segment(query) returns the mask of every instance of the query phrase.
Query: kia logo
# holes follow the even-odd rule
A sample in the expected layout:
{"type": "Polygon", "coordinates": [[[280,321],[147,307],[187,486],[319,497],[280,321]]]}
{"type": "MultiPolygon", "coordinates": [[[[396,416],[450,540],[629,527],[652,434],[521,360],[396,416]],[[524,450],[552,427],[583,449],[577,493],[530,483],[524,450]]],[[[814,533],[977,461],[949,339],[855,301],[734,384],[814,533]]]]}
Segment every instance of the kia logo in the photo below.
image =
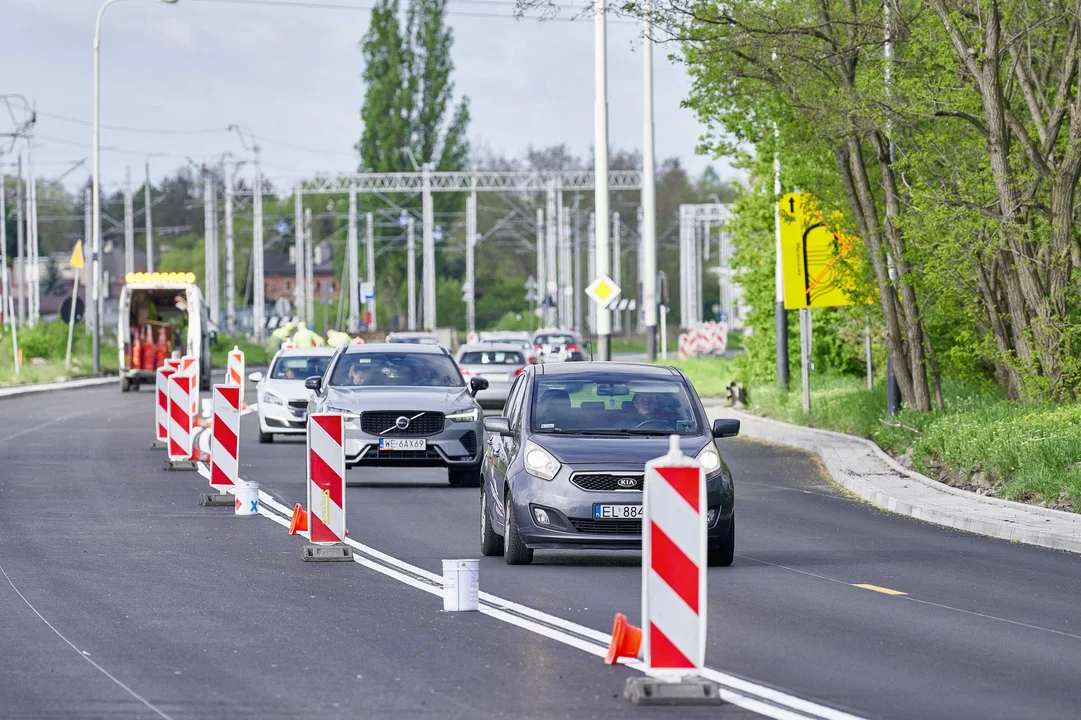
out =
{"type": "Polygon", "coordinates": [[[410,423],[410,419],[405,416],[399,416],[395,422],[395,426],[400,430],[404,430],[408,428],[410,423]]]}
{"type": "Polygon", "coordinates": [[[633,477],[623,477],[617,479],[617,485],[622,488],[635,488],[638,484],[638,479],[633,477]]]}

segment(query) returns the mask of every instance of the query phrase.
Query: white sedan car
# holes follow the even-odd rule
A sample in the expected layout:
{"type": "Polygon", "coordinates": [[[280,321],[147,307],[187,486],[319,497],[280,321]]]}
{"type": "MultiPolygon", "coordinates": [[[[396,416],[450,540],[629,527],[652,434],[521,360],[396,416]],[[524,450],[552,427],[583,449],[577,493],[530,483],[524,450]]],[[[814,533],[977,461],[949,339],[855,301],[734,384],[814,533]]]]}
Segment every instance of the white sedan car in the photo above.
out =
{"type": "Polygon", "coordinates": [[[259,443],[271,443],[275,434],[301,435],[305,433],[308,404],[312,392],[305,387],[305,380],[309,377],[323,375],[335,349],[324,347],[309,348],[283,349],[275,355],[265,376],[260,372],[252,372],[248,378],[257,383],[258,415],[260,429],[259,443]]]}

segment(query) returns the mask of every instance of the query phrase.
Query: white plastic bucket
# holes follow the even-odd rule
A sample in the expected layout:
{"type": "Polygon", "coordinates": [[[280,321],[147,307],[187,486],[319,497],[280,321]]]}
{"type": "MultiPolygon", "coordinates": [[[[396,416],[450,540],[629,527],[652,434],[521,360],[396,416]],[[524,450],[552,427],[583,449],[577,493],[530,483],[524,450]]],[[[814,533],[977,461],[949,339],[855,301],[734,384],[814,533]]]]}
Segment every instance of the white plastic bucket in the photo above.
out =
{"type": "Polygon", "coordinates": [[[236,484],[234,491],[235,499],[234,507],[236,516],[253,516],[258,515],[259,493],[259,482],[241,481],[236,484]]]}
{"type": "Polygon", "coordinates": [[[443,610],[448,611],[478,611],[479,575],[479,561],[475,559],[443,559],[443,610]]]}

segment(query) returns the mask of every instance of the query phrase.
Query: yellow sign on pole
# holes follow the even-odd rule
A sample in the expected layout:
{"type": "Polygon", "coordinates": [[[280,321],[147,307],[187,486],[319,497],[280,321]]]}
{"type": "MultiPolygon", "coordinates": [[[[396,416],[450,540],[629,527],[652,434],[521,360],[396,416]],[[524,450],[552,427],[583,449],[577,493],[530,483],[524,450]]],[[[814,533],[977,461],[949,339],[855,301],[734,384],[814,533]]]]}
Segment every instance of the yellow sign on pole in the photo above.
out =
{"type": "Polygon", "coordinates": [[[82,241],[78,240],[74,248],[70,261],[71,267],[78,269],[84,269],[84,258],[82,248],[82,241]]]}
{"type": "Polygon", "coordinates": [[[840,261],[851,253],[859,239],[830,228],[817,208],[813,196],[808,193],[788,193],[780,199],[781,241],[784,281],[784,303],[786,309],[817,307],[830,307],[854,304],[852,280],[842,269],[840,261]]]}

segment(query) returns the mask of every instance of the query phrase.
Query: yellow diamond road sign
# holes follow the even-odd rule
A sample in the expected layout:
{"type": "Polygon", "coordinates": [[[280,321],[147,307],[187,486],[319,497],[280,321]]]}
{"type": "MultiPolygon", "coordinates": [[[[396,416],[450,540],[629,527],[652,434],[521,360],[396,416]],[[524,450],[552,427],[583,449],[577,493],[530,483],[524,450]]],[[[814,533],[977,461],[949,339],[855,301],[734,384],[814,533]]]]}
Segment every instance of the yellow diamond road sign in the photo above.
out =
{"type": "Polygon", "coordinates": [[[621,292],[621,288],[610,278],[606,275],[601,275],[595,279],[585,290],[586,294],[602,309],[606,309],[617,299],[621,292]]]}

